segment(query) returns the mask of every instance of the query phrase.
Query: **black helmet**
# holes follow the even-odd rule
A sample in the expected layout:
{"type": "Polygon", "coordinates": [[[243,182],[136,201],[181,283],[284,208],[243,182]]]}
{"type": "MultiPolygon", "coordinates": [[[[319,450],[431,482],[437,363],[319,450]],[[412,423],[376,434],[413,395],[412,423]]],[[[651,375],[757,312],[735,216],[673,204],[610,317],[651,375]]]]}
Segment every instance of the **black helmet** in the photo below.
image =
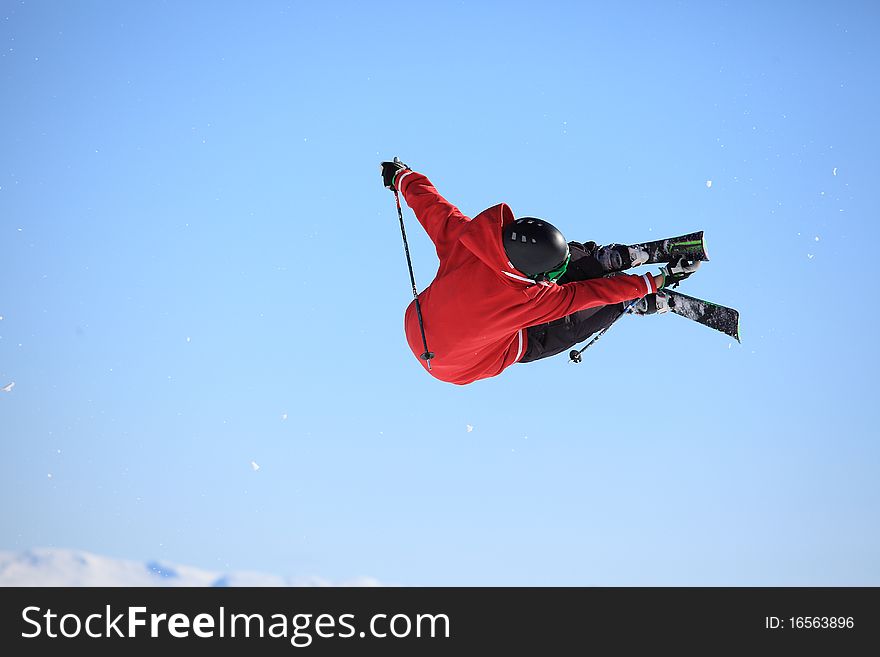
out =
{"type": "Polygon", "coordinates": [[[508,258],[515,268],[533,278],[540,278],[549,273],[557,274],[550,280],[554,280],[562,274],[570,256],[568,244],[561,232],[548,222],[534,217],[522,217],[505,226],[503,230],[503,245],[508,258]]]}

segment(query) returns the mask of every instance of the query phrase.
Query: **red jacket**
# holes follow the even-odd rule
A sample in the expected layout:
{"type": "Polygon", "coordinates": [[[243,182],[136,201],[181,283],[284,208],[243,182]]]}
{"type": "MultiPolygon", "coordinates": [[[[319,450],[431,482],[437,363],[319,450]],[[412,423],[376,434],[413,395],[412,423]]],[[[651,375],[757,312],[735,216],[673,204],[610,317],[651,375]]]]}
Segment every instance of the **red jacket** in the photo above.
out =
{"type": "MultiPolygon", "coordinates": [[[[441,381],[462,385],[497,375],[522,357],[527,347],[526,328],[558,319],[583,309],[631,300],[656,291],[653,275],[626,275],[561,284],[536,282],[514,268],[507,257],[502,244],[502,227],[515,219],[506,203],[493,206],[471,219],[443,198],[424,175],[405,170],[396,181],[396,185],[435,245],[440,262],[435,279],[419,296],[428,348],[435,354],[428,372],[441,381]]],[[[425,352],[413,300],[405,312],[405,328],[408,344],[417,357],[425,352]]],[[[427,370],[427,362],[418,360],[427,370]]]]}

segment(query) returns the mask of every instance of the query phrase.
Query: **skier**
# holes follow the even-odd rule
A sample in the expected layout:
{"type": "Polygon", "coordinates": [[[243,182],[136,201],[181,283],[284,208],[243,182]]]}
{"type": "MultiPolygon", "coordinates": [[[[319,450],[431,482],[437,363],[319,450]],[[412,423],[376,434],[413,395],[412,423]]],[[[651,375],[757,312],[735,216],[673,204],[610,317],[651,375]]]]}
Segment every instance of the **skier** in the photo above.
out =
{"type": "Polygon", "coordinates": [[[439,194],[427,178],[396,159],[380,163],[384,187],[402,195],[433,242],[440,262],[436,277],[426,289],[405,310],[405,331],[409,346],[429,373],[439,380],[460,385],[495,376],[514,363],[530,362],[561,353],[611,324],[624,310],[625,302],[641,299],[635,310],[642,315],[665,311],[663,288],[689,277],[701,263],[680,258],[654,275],[615,274],[648,261],[647,252],[616,244],[600,247],[593,243],[566,242],[561,232],[546,221],[532,217],[515,218],[509,206],[502,203],[486,209],[471,220],[439,194]]]}

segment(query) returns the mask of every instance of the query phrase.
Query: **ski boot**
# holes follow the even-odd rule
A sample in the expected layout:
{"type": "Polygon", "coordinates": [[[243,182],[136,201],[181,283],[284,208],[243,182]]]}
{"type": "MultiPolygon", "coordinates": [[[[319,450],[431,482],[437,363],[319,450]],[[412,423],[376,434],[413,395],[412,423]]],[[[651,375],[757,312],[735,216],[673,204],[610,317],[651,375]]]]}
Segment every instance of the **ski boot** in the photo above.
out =
{"type": "Polygon", "coordinates": [[[605,273],[618,272],[642,265],[649,261],[650,255],[648,251],[643,249],[638,246],[629,246],[617,244],[610,244],[610,245],[598,247],[595,253],[595,258],[600,264],[605,273]]]}
{"type": "Polygon", "coordinates": [[[663,290],[647,295],[638,301],[632,309],[631,312],[636,315],[641,316],[666,313],[670,311],[668,296],[663,290]]]}

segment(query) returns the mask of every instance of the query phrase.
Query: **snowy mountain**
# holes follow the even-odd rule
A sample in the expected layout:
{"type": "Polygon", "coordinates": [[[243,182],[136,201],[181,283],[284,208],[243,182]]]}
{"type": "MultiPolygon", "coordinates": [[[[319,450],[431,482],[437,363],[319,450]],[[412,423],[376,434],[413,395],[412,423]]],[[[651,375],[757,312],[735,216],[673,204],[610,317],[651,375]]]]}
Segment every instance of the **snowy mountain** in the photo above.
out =
{"type": "Polygon", "coordinates": [[[156,561],[144,562],[111,558],[76,550],[53,549],[33,549],[18,553],[0,551],[0,586],[66,586],[150,587],[155,586],[189,587],[276,586],[381,586],[374,578],[364,577],[334,583],[318,577],[287,578],[269,574],[250,572],[225,573],[156,561]]]}

